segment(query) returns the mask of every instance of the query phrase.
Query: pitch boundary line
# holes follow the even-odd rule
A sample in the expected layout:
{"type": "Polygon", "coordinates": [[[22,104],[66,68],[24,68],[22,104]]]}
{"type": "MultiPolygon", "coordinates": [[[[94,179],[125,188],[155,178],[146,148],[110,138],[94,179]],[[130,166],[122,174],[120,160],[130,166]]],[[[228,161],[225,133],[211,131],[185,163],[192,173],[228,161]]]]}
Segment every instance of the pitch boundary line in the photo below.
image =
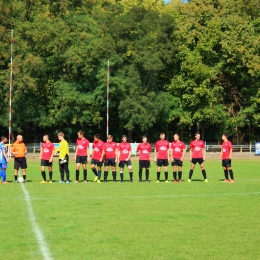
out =
{"type": "Polygon", "coordinates": [[[24,194],[26,203],[27,205],[27,209],[29,217],[30,222],[32,226],[38,245],[44,260],[52,260],[51,254],[43,234],[39,226],[36,221],[36,218],[34,214],[29,193],[25,187],[25,185],[23,184],[19,186],[21,186],[24,194]]]}

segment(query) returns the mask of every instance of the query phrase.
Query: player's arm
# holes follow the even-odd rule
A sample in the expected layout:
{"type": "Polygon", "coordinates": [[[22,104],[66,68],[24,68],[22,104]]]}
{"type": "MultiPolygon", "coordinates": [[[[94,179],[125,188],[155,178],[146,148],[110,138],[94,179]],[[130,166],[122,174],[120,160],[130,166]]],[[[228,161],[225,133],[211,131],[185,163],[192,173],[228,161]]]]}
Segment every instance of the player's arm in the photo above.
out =
{"type": "Polygon", "coordinates": [[[89,147],[87,147],[87,162],[91,161],[90,160],[90,158],[91,156],[89,147]]]}
{"type": "Polygon", "coordinates": [[[130,150],[129,153],[128,157],[126,159],[127,161],[130,160],[132,154],[132,150],[130,150]]]}
{"type": "Polygon", "coordinates": [[[41,147],[39,159],[42,159],[43,148],[41,147]]]}
{"type": "Polygon", "coordinates": [[[221,152],[219,156],[220,161],[222,158],[223,152],[221,147],[221,152]]]}
{"type": "Polygon", "coordinates": [[[157,162],[157,150],[155,146],[154,155],[154,162],[157,162]]]}
{"type": "Polygon", "coordinates": [[[50,159],[49,158],[49,162],[52,162],[53,161],[54,151],[54,146],[53,148],[50,159]]]}
{"type": "Polygon", "coordinates": [[[203,160],[204,162],[206,158],[205,148],[202,148],[203,160]]]}
{"type": "Polygon", "coordinates": [[[182,151],[182,156],[180,160],[183,161],[186,151],[185,146],[182,151]]]}
{"type": "Polygon", "coordinates": [[[28,154],[27,153],[27,148],[24,144],[24,155],[28,154]]]}
{"type": "Polygon", "coordinates": [[[2,151],[3,156],[4,156],[7,163],[9,162],[9,160],[6,153],[5,146],[4,149],[2,151]]]}
{"type": "Polygon", "coordinates": [[[76,161],[76,156],[78,151],[78,147],[76,145],[76,149],[74,158],[76,161]]]}
{"type": "Polygon", "coordinates": [[[192,156],[193,154],[192,147],[190,147],[190,152],[189,150],[190,156],[190,161],[192,161],[192,156]]]}
{"type": "Polygon", "coordinates": [[[99,161],[102,162],[105,155],[105,148],[103,148],[101,155],[101,157],[99,161]]]}
{"type": "Polygon", "coordinates": [[[116,164],[119,160],[119,155],[118,148],[115,149],[116,159],[115,157],[116,164]]]}
{"type": "Polygon", "coordinates": [[[229,158],[231,161],[232,157],[232,151],[233,151],[231,146],[230,150],[230,154],[229,158]]]}

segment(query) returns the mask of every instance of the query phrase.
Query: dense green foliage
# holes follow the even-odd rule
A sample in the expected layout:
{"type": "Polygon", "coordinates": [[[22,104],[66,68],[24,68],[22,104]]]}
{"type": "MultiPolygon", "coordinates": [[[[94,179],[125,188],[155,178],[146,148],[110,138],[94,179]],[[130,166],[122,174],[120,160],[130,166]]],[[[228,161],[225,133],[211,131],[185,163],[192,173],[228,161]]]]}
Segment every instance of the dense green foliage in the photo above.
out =
{"type": "Polygon", "coordinates": [[[110,59],[110,131],[118,140],[121,135],[126,133],[134,141],[139,141],[142,134],[147,134],[152,141],[158,138],[159,131],[163,131],[169,136],[178,131],[184,140],[189,140],[198,128],[206,141],[217,142],[223,130],[231,135],[236,143],[255,141],[260,133],[260,90],[260,9],[258,0],[194,0],[180,5],[177,0],[165,5],[162,0],[80,0],[74,1],[26,0],[0,1],[0,94],[2,98],[0,104],[1,115],[0,122],[1,132],[6,134],[8,123],[9,74],[10,52],[10,28],[14,29],[13,76],[13,114],[12,118],[13,134],[23,133],[28,141],[39,141],[43,133],[54,135],[61,130],[65,132],[69,140],[74,140],[76,131],[83,129],[89,138],[96,133],[100,133],[104,139],[106,126],[106,97],[107,59],[110,59]]]}

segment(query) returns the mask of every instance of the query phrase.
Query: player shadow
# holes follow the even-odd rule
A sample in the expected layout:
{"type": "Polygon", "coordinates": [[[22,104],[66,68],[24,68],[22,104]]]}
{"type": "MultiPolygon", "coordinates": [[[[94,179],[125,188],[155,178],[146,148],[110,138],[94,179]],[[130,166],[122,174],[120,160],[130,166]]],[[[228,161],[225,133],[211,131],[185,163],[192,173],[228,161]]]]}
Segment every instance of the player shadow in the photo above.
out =
{"type": "Polygon", "coordinates": [[[192,181],[203,182],[205,181],[201,179],[192,179],[192,181]]]}

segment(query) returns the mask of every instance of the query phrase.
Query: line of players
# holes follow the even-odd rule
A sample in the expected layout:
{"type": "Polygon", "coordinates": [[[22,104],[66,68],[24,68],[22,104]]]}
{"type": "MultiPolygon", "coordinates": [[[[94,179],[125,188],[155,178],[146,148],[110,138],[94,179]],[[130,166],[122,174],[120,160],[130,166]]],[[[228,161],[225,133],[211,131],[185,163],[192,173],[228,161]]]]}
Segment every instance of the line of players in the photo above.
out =
{"type": "MultiPolygon", "coordinates": [[[[120,169],[120,181],[124,182],[123,170],[125,165],[128,167],[131,183],[133,180],[133,171],[130,158],[132,154],[131,146],[127,141],[127,137],[123,134],[122,141],[118,146],[114,141],[112,135],[107,135],[107,142],[103,142],[98,134],[95,134],[93,143],[92,152],[91,168],[95,176],[94,182],[101,183],[101,169],[104,162],[105,167],[104,172],[104,181],[106,183],[110,166],[112,171],[113,181],[116,182],[116,165],[118,162],[120,169]]],[[[182,171],[183,161],[186,149],[185,144],[181,141],[178,134],[174,134],[174,141],[171,145],[165,138],[165,133],[160,133],[160,140],[155,143],[154,160],[157,165],[157,178],[156,183],[160,183],[160,176],[162,165],[164,168],[165,178],[165,182],[169,184],[168,175],[168,166],[171,155],[173,170],[173,182],[182,182],[182,171]]],[[[82,165],[84,182],[87,183],[87,171],[86,164],[90,161],[89,142],[84,136],[84,132],[79,130],[76,145],[76,151],[75,155],[76,165],[76,178],[75,183],[79,182],[80,165],[82,165]]],[[[204,165],[205,157],[205,150],[204,143],[200,138],[200,133],[195,133],[195,140],[190,143],[190,158],[191,164],[188,181],[191,182],[194,168],[198,162],[202,171],[204,182],[208,182],[204,165]]],[[[52,166],[54,151],[54,145],[49,139],[48,135],[44,135],[40,154],[41,166],[41,172],[43,179],[40,183],[47,183],[45,167],[48,167],[49,175],[49,182],[52,183],[52,166]]],[[[16,142],[12,145],[12,153],[14,157],[14,174],[15,182],[17,182],[18,170],[22,168],[23,180],[26,183],[26,172],[27,164],[25,156],[27,152],[22,136],[18,134],[16,142]]],[[[70,183],[69,158],[69,148],[68,143],[64,138],[64,133],[61,132],[57,134],[60,141],[59,167],[61,180],[58,183],[70,183]],[[66,181],[64,179],[66,172],[66,181]]],[[[139,182],[142,182],[142,174],[144,168],[145,170],[145,181],[149,183],[150,154],[152,150],[151,146],[147,141],[147,137],[143,135],[142,142],[138,146],[136,152],[139,156],[139,182]]],[[[227,135],[223,133],[222,138],[223,141],[221,153],[219,157],[221,159],[225,177],[224,182],[234,182],[234,175],[231,167],[232,147],[231,142],[227,140],[227,135]],[[228,171],[230,175],[230,181],[228,175],[228,171]]],[[[8,141],[6,137],[1,137],[0,150],[0,177],[2,177],[3,183],[6,183],[6,171],[8,160],[4,144],[8,141]]]]}

